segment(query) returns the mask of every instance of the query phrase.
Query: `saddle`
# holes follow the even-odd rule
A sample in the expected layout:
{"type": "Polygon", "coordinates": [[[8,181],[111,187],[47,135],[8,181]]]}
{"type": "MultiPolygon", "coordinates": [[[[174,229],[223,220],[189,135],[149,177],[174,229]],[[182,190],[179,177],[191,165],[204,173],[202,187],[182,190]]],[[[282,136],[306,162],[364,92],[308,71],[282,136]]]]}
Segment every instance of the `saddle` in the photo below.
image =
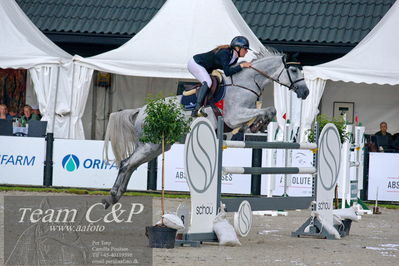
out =
{"type": "MultiPolygon", "coordinates": [[[[220,106],[218,103],[224,98],[225,92],[224,80],[220,72],[216,70],[212,72],[211,77],[212,81],[212,85],[209,89],[205,98],[204,103],[204,107],[211,106],[216,116],[222,116],[220,109],[216,106],[220,106]]],[[[193,86],[185,89],[182,96],[181,103],[184,107],[184,109],[189,111],[195,108],[197,100],[196,94],[202,83],[198,83],[193,86]]]]}
{"type": "MultiPolygon", "coordinates": [[[[212,109],[216,117],[223,116],[222,112],[223,110],[223,105],[222,101],[225,95],[226,86],[223,78],[221,72],[215,70],[211,73],[212,85],[208,91],[204,101],[204,107],[210,106],[212,109]]],[[[196,105],[197,99],[196,94],[202,83],[198,83],[194,85],[185,89],[182,94],[181,103],[186,111],[190,111],[194,109],[196,105]]],[[[253,118],[245,124],[245,127],[249,127],[253,133],[258,131],[263,125],[263,121],[254,121],[257,119],[253,118]]],[[[224,132],[230,132],[234,134],[238,133],[242,128],[234,128],[236,129],[229,128],[225,123],[224,128],[224,132]]],[[[259,106],[257,102],[257,108],[261,109],[261,102],[259,106]]]]}

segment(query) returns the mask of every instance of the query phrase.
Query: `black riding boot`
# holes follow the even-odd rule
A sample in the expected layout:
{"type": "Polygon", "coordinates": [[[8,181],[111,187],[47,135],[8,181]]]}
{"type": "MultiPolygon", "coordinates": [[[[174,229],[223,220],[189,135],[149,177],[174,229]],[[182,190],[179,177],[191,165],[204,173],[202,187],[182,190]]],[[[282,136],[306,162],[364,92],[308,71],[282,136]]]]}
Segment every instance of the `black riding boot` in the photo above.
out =
{"type": "Polygon", "coordinates": [[[209,88],[206,82],[204,81],[201,86],[198,93],[197,101],[195,109],[192,112],[191,117],[205,116],[206,118],[207,114],[201,111],[201,115],[198,115],[198,112],[202,106],[206,95],[209,89],[209,88]]]}

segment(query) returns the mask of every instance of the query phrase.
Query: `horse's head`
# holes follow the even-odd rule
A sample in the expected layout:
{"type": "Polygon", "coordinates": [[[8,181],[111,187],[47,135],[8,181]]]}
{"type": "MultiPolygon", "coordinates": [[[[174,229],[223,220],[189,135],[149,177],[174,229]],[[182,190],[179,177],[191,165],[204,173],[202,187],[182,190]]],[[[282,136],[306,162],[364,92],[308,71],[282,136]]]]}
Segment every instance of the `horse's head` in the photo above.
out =
{"type": "Polygon", "coordinates": [[[297,95],[297,97],[302,99],[306,99],[309,93],[309,90],[304,80],[304,77],[300,63],[296,62],[286,62],[286,56],[271,48],[266,48],[257,53],[256,52],[257,59],[252,63],[254,63],[252,67],[255,70],[260,74],[268,79],[288,88],[289,90],[293,90],[297,95]]]}
{"type": "Polygon", "coordinates": [[[299,62],[286,62],[286,57],[284,56],[283,55],[282,60],[284,65],[284,69],[279,78],[280,84],[284,86],[288,87],[288,89],[292,90],[296,93],[298,98],[305,99],[306,99],[309,94],[309,90],[304,80],[304,76],[303,73],[302,68],[299,62]]]}

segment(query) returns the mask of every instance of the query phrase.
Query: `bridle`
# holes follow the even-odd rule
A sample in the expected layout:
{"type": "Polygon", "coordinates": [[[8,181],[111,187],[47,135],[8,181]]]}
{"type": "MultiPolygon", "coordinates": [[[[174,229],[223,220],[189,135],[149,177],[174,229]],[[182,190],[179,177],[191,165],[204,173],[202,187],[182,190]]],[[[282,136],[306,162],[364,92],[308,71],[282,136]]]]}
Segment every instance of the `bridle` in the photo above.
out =
{"type": "MultiPolygon", "coordinates": [[[[254,70],[263,76],[270,80],[288,88],[290,90],[296,91],[298,88],[296,84],[299,82],[304,80],[304,78],[301,78],[294,81],[293,80],[288,69],[292,66],[296,67],[301,70],[301,66],[299,62],[286,62],[285,57],[283,55],[282,59],[284,66],[281,70],[277,77],[277,78],[272,77],[271,75],[252,66],[250,68],[254,70]],[[287,75],[290,81],[289,85],[284,83],[280,81],[280,78],[284,70],[286,70],[287,75]]],[[[233,78],[231,75],[231,84],[226,84],[223,86],[235,86],[249,91],[255,94],[258,98],[259,99],[260,98],[262,94],[264,89],[260,87],[258,83],[254,80],[256,85],[259,89],[259,93],[251,89],[241,85],[235,84],[234,85],[233,78]]]]}

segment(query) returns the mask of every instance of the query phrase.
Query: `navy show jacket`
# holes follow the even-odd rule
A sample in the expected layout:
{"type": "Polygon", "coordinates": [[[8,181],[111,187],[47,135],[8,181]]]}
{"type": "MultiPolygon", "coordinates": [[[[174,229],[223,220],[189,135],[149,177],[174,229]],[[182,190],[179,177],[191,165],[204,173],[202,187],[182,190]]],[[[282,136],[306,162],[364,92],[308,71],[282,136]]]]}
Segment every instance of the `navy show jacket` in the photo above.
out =
{"type": "Polygon", "coordinates": [[[206,53],[198,54],[193,57],[196,63],[204,67],[207,71],[209,73],[216,69],[220,69],[223,70],[226,76],[230,76],[242,70],[241,65],[235,65],[238,59],[238,58],[230,64],[230,62],[233,56],[233,48],[221,48],[217,50],[212,50],[206,53]]]}

